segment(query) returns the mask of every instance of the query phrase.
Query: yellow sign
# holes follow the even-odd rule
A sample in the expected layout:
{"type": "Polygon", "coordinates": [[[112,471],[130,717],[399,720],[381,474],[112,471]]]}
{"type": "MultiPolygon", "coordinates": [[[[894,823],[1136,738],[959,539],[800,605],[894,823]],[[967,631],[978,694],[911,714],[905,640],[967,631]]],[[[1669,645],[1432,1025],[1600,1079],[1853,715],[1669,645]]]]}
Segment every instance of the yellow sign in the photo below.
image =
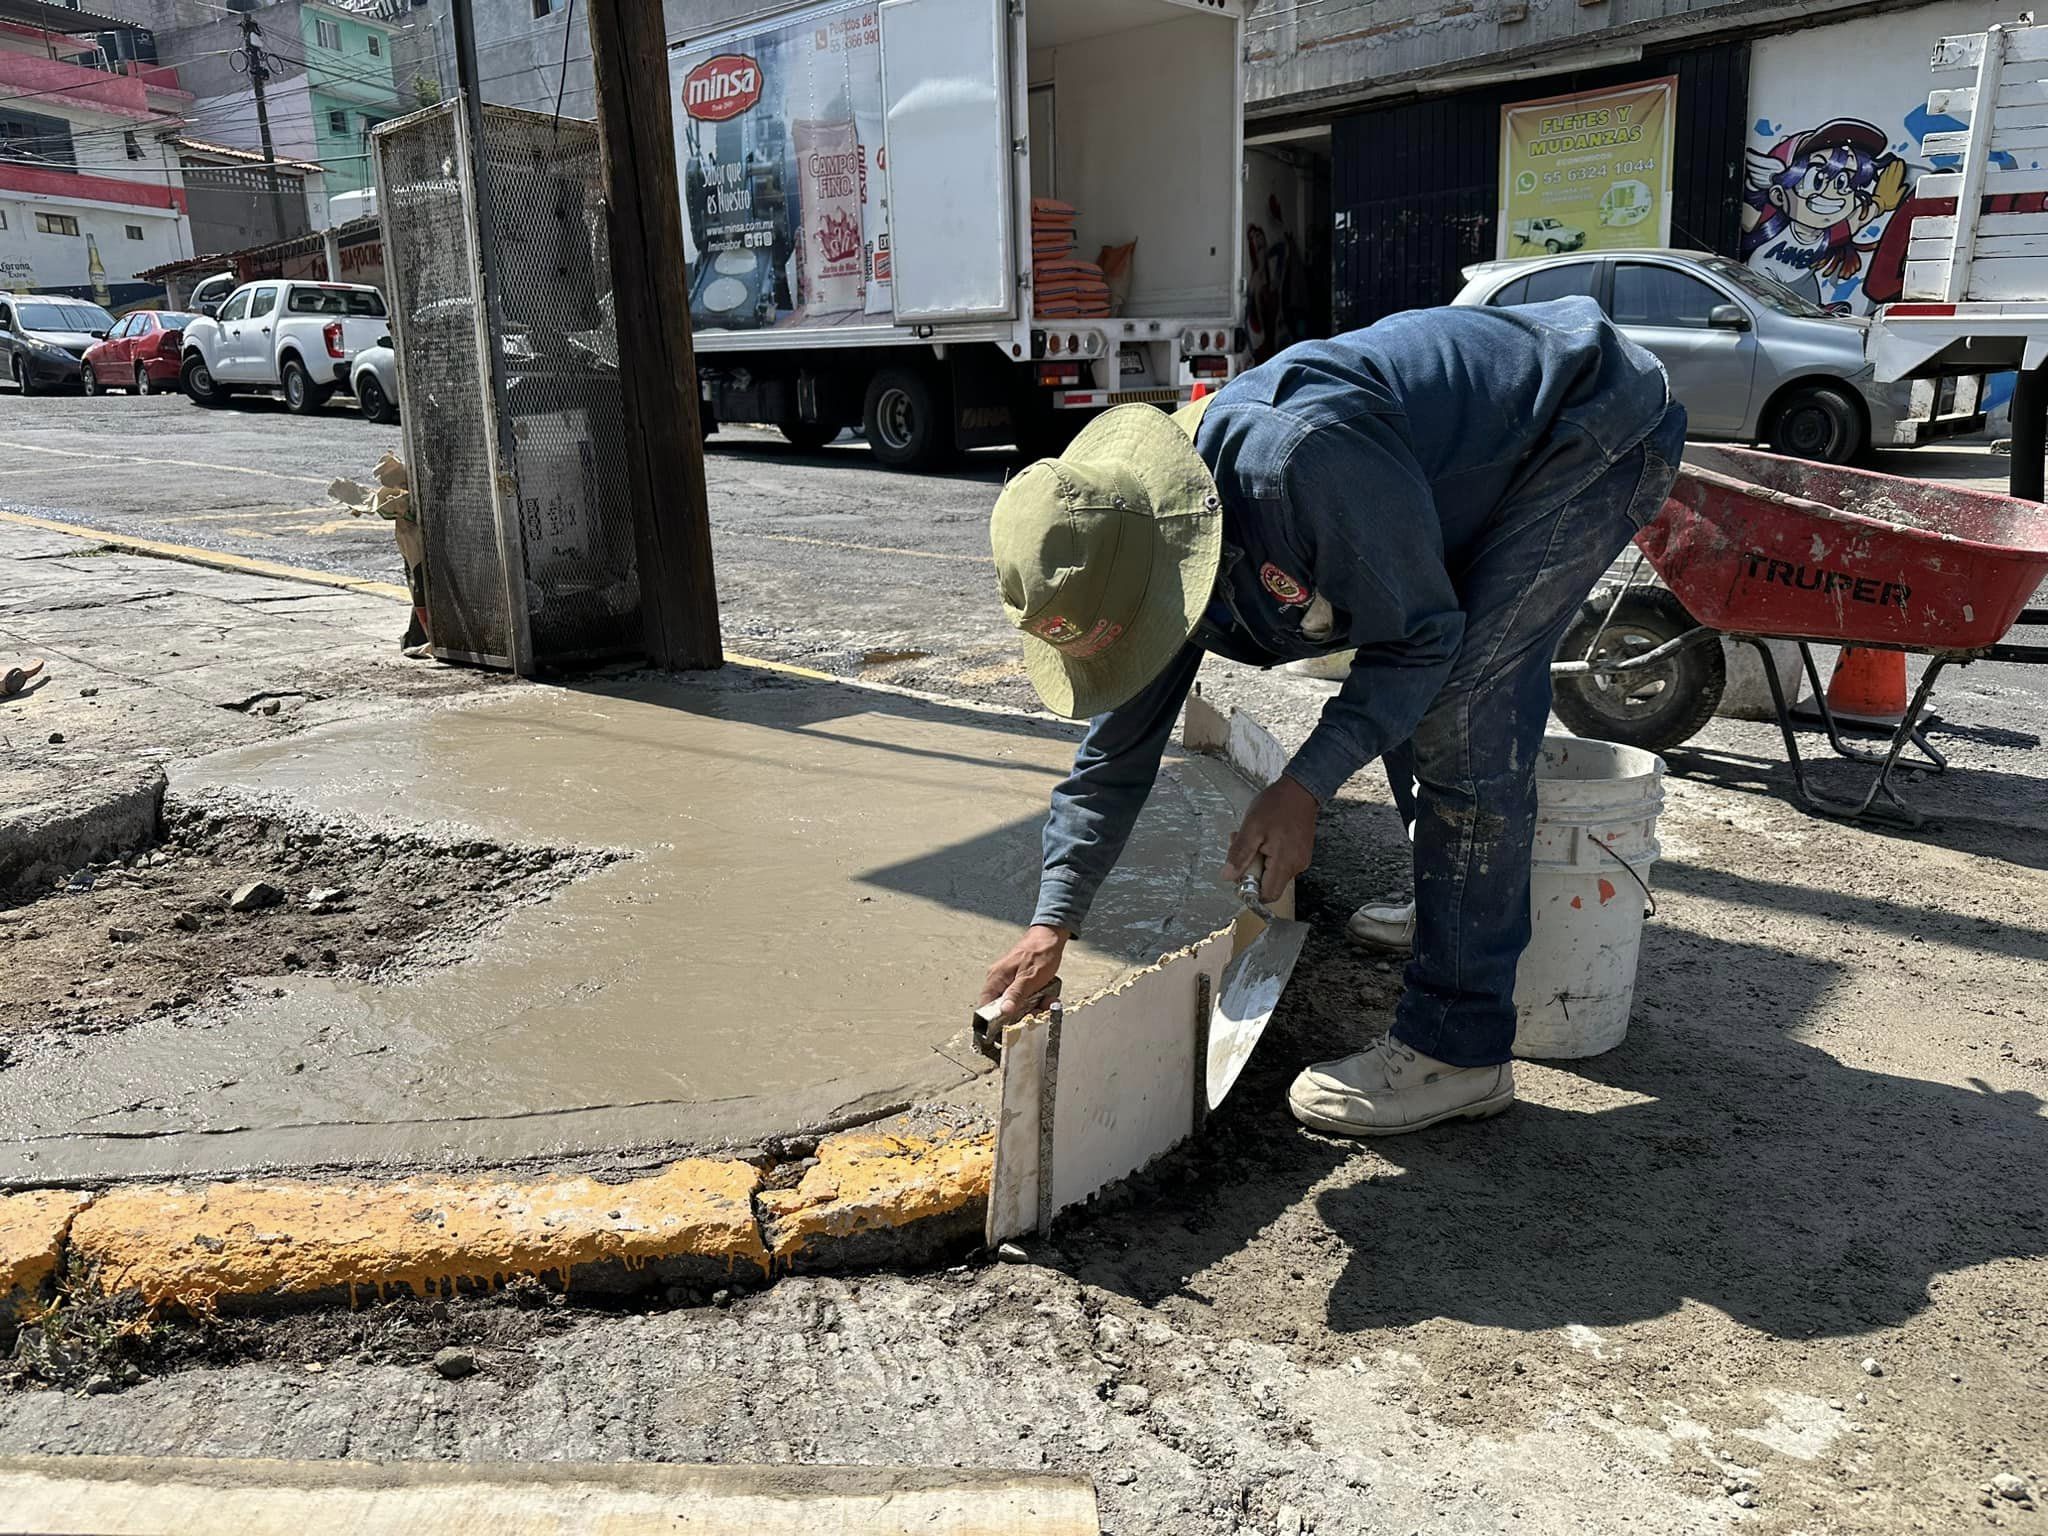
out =
{"type": "Polygon", "coordinates": [[[1573,251],[1662,246],[1670,243],[1671,170],[1676,77],[1517,103],[1503,108],[1498,250],[1503,258],[1537,257],[1573,251]]]}

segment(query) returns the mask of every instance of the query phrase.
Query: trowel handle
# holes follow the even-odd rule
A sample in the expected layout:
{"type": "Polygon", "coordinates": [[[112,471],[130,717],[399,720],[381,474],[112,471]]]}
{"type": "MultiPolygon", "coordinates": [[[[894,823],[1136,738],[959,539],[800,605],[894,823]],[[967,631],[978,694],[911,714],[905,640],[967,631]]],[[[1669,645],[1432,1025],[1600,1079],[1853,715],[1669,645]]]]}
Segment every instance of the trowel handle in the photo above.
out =
{"type": "Polygon", "coordinates": [[[1243,904],[1256,915],[1270,922],[1277,919],[1264,901],[1261,890],[1265,865],[1264,856],[1255,856],[1238,882],[1238,893],[1243,904]]]}
{"type": "MultiPolygon", "coordinates": [[[[1001,1006],[999,998],[973,1011],[970,1022],[970,1031],[978,1049],[992,1059],[1000,1060],[1002,1027],[1001,1006]]],[[[1056,975],[1046,986],[1026,1000],[1015,1018],[1022,1019],[1042,1011],[1060,1001],[1063,980],[1056,975]]]]}

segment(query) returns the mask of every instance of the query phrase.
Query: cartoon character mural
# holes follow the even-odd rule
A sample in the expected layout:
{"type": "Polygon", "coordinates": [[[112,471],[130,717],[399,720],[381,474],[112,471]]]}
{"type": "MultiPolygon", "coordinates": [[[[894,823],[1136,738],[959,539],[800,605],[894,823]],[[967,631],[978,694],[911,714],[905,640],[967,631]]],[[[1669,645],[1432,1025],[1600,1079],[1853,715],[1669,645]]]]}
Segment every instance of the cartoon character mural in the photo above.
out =
{"type": "Polygon", "coordinates": [[[1847,314],[1869,306],[1854,303],[1863,285],[1855,282],[1878,247],[1886,224],[1908,196],[1909,168],[1878,127],[1861,119],[1837,118],[1808,131],[1782,137],[1769,151],[1749,150],[1741,252],[1744,263],[1835,313],[1847,314]]]}

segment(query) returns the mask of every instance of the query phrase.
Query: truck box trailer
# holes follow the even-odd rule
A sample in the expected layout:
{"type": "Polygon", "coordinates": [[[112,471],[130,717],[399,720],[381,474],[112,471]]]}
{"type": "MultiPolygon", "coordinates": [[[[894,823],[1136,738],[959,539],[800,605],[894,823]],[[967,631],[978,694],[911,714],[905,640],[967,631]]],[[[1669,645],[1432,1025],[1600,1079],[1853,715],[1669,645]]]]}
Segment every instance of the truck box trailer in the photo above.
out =
{"type": "Polygon", "coordinates": [[[1129,401],[1171,406],[1230,376],[1242,351],[1242,5],[1236,0],[827,0],[761,11],[703,34],[671,36],[670,66],[690,305],[706,421],[771,422],[799,445],[815,446],[856,425],[884,464],[929,465],[954,448],[1005,444],[1056,449],[1090,413],[1129,401]]]}

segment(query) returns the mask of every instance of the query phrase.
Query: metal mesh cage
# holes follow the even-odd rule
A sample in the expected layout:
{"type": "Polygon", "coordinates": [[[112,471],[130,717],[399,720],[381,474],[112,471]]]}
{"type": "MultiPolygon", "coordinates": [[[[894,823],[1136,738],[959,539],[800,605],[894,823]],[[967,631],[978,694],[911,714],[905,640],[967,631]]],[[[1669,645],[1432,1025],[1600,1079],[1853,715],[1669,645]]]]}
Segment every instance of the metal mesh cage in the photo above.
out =
{"type": "Polygon", "coordinates": [[[459,99],[381,126],[374,138],[408,461],[423,536],[428,630],[437,655],[532,670],[633,652],[639,648],[638,592],[596,132],[589,122],[486,105],[481,146],[472,145],[459,99]],[[503,362],[494,374],[493,339],[503,362]],[[489,272],[492,303],[482,306],[489,272]]]}

